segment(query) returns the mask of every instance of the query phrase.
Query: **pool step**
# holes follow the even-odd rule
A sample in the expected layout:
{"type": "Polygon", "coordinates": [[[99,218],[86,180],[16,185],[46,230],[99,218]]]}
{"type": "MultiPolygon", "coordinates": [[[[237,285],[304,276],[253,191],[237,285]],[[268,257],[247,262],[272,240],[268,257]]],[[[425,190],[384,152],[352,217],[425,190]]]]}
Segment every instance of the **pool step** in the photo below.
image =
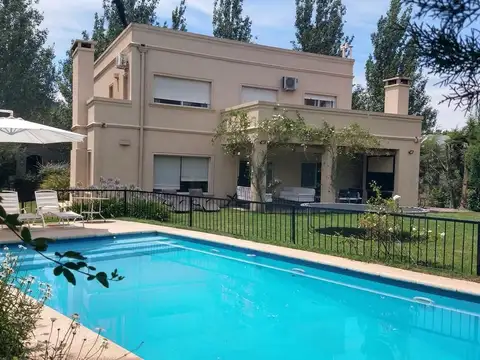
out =
{"type": "MultiPolygon", "coordinates": [[[[137,246],[141,247],[146,246],[150,246],[162,244],[170,244],[174,242],[170,240],[158,240],[156,237],[151,239],[124,241],[104,243],[92,243],[72,246],[72,244],[62,244],[59,246],[55,245],[51,250],[55,250],[46,252],[46,255],[53,256],[55,251],[60,252],[64,252],[68,250],[74,250],[80,252],[85,256],[88,257],[93,254],[99,253],[103,253],[107,251],[113,251],[124,248],[131,248],[137,246]]],[[[34,257],[38,257],[38,253],[27,251],[23,256],[24,261],[28,261],[33,259],[34,257]]]]}
{"type": "MultiPolygon", "coordinates": [[[[94,264],[95,262],[120,258],[136,256],[149,255],[159,253],[163,253],[182,250],[184,249],[172,246],[171,243],[162,241],[155,241],[153,242],[146,242],[130,244],[119,244],[115,247],[109,246],[108,248],[104,248],[92,250],[86,252],[82,252],[83,255],[87,257],[87,262],[90,264],[94,264]]],[[[55,266],[52,262],[36,254],[34,255],[28,255],[23,259],[23,263],[21,267],[22,270],[29,270],[44,267],[55,266]]],[[[54,257],[54,253],[49,253],[50,256],[54,257]]]]}

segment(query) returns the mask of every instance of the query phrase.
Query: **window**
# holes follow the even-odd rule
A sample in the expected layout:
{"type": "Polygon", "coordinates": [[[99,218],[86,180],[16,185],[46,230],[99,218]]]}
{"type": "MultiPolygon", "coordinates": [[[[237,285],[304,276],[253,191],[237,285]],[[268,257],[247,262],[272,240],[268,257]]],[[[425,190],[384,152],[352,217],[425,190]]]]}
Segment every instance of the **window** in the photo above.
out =
{"type": "Polygon", "coordinates": [[[242,86],[241,102],[244,103],[255,101],[277,102],[277,91],[275,90],[250,87],[242,86]]]}
{"type": "Polygon", "coordinates": [[[201,157],[158,156],[154,156],[154,188],[164,190],[178,190],[181,192],[187,192],[191,189],[201,189],[205,192],[208,192],[208,182],[209,158],[201,157]]]}
{"type": "Polygon", "coordinates": [[[203,81],[190,80],[160,76],[156,76],[154,83],[154,102],[157,103],[192,107],[209,108],[210,106],[210,101],[211,83],[203,81]]]}
{"type": "Polygon", "coordinates": [[[114,96],[114,88],[112,83],[109,87],[109,98],[113,98],[114,96]]]}
{"type": "Polygon", "coordinates": [[[304,103],[305,105],[323,108],[335,108],[336,106],[336,98],[331,96],[326,96],[316,95],[306,94],[305,96],[304,103]]]}

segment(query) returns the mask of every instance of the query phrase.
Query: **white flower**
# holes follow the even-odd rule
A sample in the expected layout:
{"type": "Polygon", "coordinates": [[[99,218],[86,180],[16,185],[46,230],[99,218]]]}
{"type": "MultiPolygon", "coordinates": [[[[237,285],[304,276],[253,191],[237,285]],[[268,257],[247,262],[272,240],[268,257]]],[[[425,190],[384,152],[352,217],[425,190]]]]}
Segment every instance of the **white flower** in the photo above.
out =
{"type": "Polygon", "coordinates": [[[432,233],[432,230],[428,230],[428,233],[432,233]]]}
{"type": "Polygon", "coordinates": [[[395,201],[399,200],[401,197],[400,195],[394,195],[392,199],[395,201]]]}
{"type": "Polygon", "coordinates": [[[8,251],[10,249],[6,246],[4,246],[3,249],[4,251],[8,251]]]}
{"type": "Polygon", "coordinates": [[[412,231],[416,231],[417,230],[414,226],[412,229],[412,231]]]}
{"type": "Polygon", "coordinates": [[[445,237],[445,232],[443,232],[439,235],[442,237],[445,237]]]}
{"type": "Polygon", "coordinates": [[[389,232],[393,232],[393,228],[391,226],[388,230],[389,232]]]}

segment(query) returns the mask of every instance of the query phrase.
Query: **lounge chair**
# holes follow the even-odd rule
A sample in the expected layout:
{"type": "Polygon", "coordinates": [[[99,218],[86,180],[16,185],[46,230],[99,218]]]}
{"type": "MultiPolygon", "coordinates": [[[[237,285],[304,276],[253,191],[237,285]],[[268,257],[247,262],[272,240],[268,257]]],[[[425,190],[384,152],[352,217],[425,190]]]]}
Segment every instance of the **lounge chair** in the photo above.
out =
{"type": "Polygon", "coordinates": [[[189,189],[189,195],[194,198],[192,198],[192,203],[200,210],[202,210],[208,212],[215,212],[220,211],[220,208],[216,202],[212,199],[204,197],[203,190],[201,189],[189,189]]]}
{"type": "MultiPolygon", "coordinates": [[[[74,222],[77,220],[84,220],[84,217],[81,215],[72,211],[63,211],[59,203],[58,198],[57,192],[53,190],[40,190],[35,192],[35,195],[37,207],[37,212],[40,216],[42,220],[43,227],[45,227],[45,215],[52,215],[59,218],[61,224],[65,227],[65,220],[69,225],[70,221],[74,222]]],[[[82,226],[85,226],[84,222],[82,226]]]]}
{"type": "Polygon", "coordinates": [[[40,216],[38,214],[26,213],[24,209],[20,209],[18,197],[18,193],[14,191],[2,191],[0,194],[1,199],[0,204],[4,209],[7,214],[19,214],[18,219],[20,221],[27,223],[28,227],[32,224],[34,224],[37,219],[40,219],[40,216]]]}
{"type": "Polygon", "coordinates": [[[173,211],[177,213],[186,213],[191,211],[191,208],[189,198],[183,197],[184,198],[180,198],[176,199],[171,206],[172,210],[173,211]]]}

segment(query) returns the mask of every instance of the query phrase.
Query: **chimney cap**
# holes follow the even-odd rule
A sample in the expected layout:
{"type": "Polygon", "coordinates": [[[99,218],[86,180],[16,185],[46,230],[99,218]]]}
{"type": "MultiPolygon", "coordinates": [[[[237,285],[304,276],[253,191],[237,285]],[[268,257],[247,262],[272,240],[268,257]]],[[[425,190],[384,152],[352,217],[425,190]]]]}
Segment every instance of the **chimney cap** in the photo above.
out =
{"type": "Polygon", "coordinates": [[[72,53],[76,51],[79,48],[92,50],[93,51],[97,42],[92,40],[86,40],[78,39],[74,41],[71,48],[72,53]]]}
{"type": "Polygon", "coordinates": [[[389,86],[398,85],[410,86],[411,82],[411,79],[407,77],[402,76],[398,76],[396,77],[390,78],[383,80],[385,87],[389,86]]]}

